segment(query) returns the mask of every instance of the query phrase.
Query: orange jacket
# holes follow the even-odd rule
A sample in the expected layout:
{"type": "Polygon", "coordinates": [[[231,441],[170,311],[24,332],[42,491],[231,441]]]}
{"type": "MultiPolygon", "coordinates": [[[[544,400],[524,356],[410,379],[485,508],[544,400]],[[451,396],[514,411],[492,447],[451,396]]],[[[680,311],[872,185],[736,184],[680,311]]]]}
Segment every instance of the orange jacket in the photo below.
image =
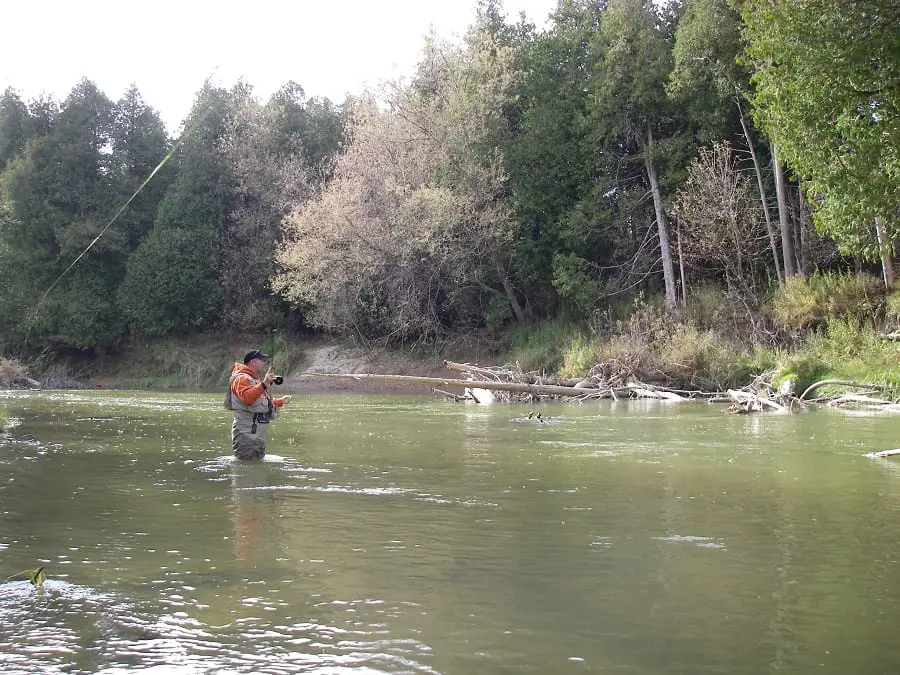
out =
{"type": "Polygon", "coordinates": [[[270,399],[275,407],[280,407],[285,403],[282,397],[272,398],[261,381],[254,385],[245,377],[234,377],[239,374],[246,374],[255,381],[260,380],[260,377],[250,368],[242,363],[236,363],[231,374],[231,390],[245,405],[252,405],[259,397],[264,395],[270,399]]]}

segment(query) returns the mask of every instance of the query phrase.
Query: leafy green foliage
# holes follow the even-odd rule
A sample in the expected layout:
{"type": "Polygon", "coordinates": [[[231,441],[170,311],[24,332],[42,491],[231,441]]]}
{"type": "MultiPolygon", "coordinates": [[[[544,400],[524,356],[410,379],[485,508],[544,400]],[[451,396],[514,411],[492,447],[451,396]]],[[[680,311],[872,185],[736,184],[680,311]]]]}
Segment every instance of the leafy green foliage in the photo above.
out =
{"type": "Polygon", "coordinates": [[[667,96],[665,85],[672,68],[670,25],[653,4],[642,0],[611,0],[591,44],[594,58],[594,75],[590,92],[589,109],[595,136],[602,149],[618,160],[617,170],[622,171],[630,182],[640,181],[649,188],[653,210],[647,204],[639,216],[629,214],[630,218],[644,221],[649,227],[655,220],[658,245],[668,308],[673,310],[677,304],[674,265],[664,198],[667,186],[658,179],[671,166],[673,178],[686,161],[684,150],[688,147],[681,136],[681,112],[667,96]]]}
{"type": "Polygon", "coordinates": [[[16,92],[9,87],[0,98],[0,172],[4,169],[10,159],[22,152],[28,139],[28,127],[29,119],[27,107],[16,92]]]}
{"type": "Polygon", "coordinates": [[[585,93],[589,89],[592,77],[590,39],[600,22],[602,3],[564,2],[557,8],[553,27],[542,35],[522,40],[517,62],[524,76],[518,83],[516,105],[510,117],[511,134],[504,146],[504,165],[508,172],[513,207],[523,229],[523,235],[515,244],[518,276],[529,289],[540,310],[552,299],[553,286],[551,262],[556,255],[576,255],[587,260],[606,263],[615,249],[607,243],[616,233],[607,234],[604,218],[609,208],[595,184],[608,183],[593,140],[585,93]]]}
{"type": "Polygon", "coordinates": [[[129,323],[138,332],[149,335],[183,332],[210,325],[215,319],[219,304],[219,288],[216,278],[211,272],[216,269],[218,255],[215,233],[211,231],[190,231],[183,228],[158,225],[128,260],[126,277],[118,291],[118,300],[129,323]]]}
{"type": "MultiPolygon", "coordinates": [[[[515,329],[509,336],[509,345],[504,357],[510,363],[515,363],[516,367],[523,371],[556,372],[564,363],[567,354],[575,343],[575,352],[582,351],[586,338],[586,332],[583,326],[565,319],[559,319],[552,321],[515,329]]],[[[583,357],[572,352],[568,367],[581,369],[586,363],[583,357]]],[[[572,374],[579,376],[586,374],[586,370],[572,374]]]]}
{"type": "Polygon", "coordinates": [[[806,194],[815,202],[814,218],[819,228],[835,236],[847,250],[877,259],[878,249],[873,227],[874,219],[881,218],[892,240],[898,235],[896,209],[900,199],[900,72],[897,48],[897,26],[900,22],[900,8],[894,0],[860,0],[853,2],[833,2],[829,0],[748,0],[742,6],[749,56],[757,71],[753,74],[755,117],[776,142],[787,163],[803,177],[806,194]]]}
{"type": "Polygon", "coordinates": [[[497,329],[509,323],[514,317],[513,313],[508,301],[504,298],[495,294],[488,299],[484,312],[484,322],[486,327],[490,329],[497,329]]]}
{"type": "Polygon", "coordinates": [[[704,141],[716,141],[728,137],[737,127],[737,105],[741,105],[741,99],[749,89],[749,70],[738,65],[736,59],[742,48],[740,15],[731,7],[731,0],[691,0],[685,3],[684,13],[677,25],[673,50],[673,68],[666,86],[669,95],[685,107],[686,115],[704,141]]]}
{"type": "Polygon", "coordinates": [[[553,279],[553,285],[560,297],[565,302],[577,313],[586,317],[590,316],[598,300],[599,291],[597,283],[588,262],[573,253],[565,254],[556,253],[552,259],[553,279]]]}
{"type": "Polygon", "coordinates": [[[789,356],[780,363],[772,379],[773,386],[779,388],[787,381],[793,382],[794,392],[798,395],[802,394],[810,385],[829,376],[832,371],[830,366],[817,354],[809,352],[801,352],[789,356]]]}
{"type": "Polygon", "coordinates": [[[572,337],[562,350],[562,362],[559,372],[563,377],[585,377],[598,360],[597,344],[590,336],[584,333],[578,333],[572,337]]]}
{"type": "Polygon", "coordinates": [[[885,300],[883,285],[879,279],[865,275],[817,273],[810,278],[794,277],[778,290],[771,301],[772,313],[783,326],[790,329],[809,329],[821,326],[830,318],[852,318],[857,321],[864,320],[873,321],[884,313],[885,300]]]}

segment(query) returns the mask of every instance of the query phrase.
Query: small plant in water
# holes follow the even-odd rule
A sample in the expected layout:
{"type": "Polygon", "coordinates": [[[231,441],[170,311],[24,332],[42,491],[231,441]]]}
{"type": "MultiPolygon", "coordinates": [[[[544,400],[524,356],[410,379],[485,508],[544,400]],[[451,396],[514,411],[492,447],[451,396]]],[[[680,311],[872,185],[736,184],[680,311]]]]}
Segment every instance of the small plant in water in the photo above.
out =
{"type": "Polygon", "coordinates": [[[37,586],[38,588],[42,588],[43,584],[46,579],[44,572],[44,568],[45,567],[41,566],[29,572],[29,582],[33,585],[37,586]]]}
{"type": "Polygon", "coordinates": [[[36,586],[41,591],[46,578],[44,571],[44,567],[41,566],[32,570],[24,570],[12,575],[6,579],[6,581],[21,580],[27,579],[29,583],[36,586]]]}

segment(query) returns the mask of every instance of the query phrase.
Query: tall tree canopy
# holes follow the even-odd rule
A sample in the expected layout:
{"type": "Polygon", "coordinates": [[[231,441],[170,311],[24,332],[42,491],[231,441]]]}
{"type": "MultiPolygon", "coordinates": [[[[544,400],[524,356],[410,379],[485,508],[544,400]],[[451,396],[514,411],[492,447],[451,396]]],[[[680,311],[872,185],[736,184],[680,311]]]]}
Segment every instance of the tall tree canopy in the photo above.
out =
{"type": "Polygon", "coordinates": [[[900,233],[897,215],[900,202],[900,100],[900,6],[893,0],[748,0],[741,5],[749,55],[757,71],[753,74],[755,117],[776,142],[785,161],[802,177],[807,195],[815,202],[814,217],[819,228],[835,236],[848,250],[876,258],[879,251],[875,230],[876,221],[882,222],[890,241],[900,233]]]}

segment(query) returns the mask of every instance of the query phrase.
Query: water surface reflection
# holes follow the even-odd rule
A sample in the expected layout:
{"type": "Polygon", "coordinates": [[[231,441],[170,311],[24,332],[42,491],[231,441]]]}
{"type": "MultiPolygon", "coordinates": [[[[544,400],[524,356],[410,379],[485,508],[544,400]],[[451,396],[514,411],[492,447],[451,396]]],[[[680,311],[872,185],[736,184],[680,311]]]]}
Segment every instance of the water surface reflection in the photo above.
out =
{"type": "Polygon", "coordinates": [[[228,418],[217,396],[92,393],[10,394],[5,401],[22,424],[0,442],[0,579],[43,564],[50,579],[41,592],[23,580],[0,583],[0,670],[16,673],[164,672],[245,673],[540,673],[591,670],[622,673],[897,672],[900,660],[891,645],[900,614],[900,543],[892,533],[900,505],[900,464],[863,457],[866,452],[896,445],[896,421],[878,416],[850,419],[829,412],[788,416],[728,416],[705,406],[594,404],[544,407],[553,424],[523,423],[524,411],[510,407],[479,408],[404,397],[305,397],[271,429],[271,455],[262,463],[240,464],[228,457],[228,418]]]}

